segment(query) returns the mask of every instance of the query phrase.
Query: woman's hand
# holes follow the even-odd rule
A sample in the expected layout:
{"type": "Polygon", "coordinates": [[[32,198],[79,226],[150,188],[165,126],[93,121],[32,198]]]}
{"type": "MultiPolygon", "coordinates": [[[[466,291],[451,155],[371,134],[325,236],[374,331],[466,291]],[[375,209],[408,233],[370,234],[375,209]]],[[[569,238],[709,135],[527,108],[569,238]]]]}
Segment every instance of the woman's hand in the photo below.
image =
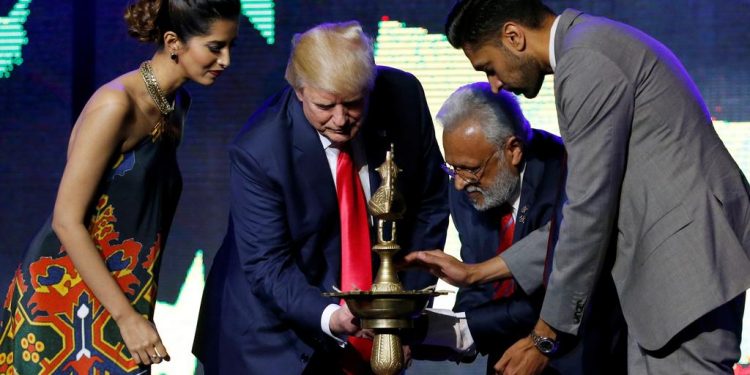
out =
{"type": "Polygon", "coordinates": [[[162,342],[154,324],[136,312],[133,311],[116,321],[126,346],[137,365],[138,364],[148,365],[161,363],[163,359],[168,361],[170,359],[167,351],[162,342]]]}

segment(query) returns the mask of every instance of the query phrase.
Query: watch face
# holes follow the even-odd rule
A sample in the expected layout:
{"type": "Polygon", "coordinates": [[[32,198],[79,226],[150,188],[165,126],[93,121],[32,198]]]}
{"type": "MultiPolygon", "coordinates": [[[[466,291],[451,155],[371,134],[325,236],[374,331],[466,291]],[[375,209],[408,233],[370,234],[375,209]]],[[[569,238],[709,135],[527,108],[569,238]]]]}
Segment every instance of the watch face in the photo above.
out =
{"type": "Polygon", "coordinates": [[[555,347],[556,346],[554,342],[548,339],[544,338],[539,341],[538,346],[539,350],[546,354],[548,354],[554,351],[555,347]]]}
{"type": "Polygon", "coordinates": [[[554,340],[550,338],[537,335],[534,331],[530,335],[537,349],[542,353],[546,355],[552,355],[557,351],[558,347],[558,343],[554,340]]]}

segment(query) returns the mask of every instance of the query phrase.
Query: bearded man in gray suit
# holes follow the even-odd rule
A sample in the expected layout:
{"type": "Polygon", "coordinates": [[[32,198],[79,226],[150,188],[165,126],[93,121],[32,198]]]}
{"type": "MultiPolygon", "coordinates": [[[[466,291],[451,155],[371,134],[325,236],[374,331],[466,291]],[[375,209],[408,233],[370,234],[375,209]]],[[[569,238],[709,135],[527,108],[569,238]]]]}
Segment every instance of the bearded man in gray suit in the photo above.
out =
{"type": "Polygon", "coordinates": [[[615,252],[616,260],[611,270],[628,327],[628,370],[634,374],[688,373],[729,374],[738,359],[745,291],[750,285],[750,187],[713,128],[709,113],[699,91],[677,58],[664,45],[631,26],[569,9],[558,16],[537,0],[471,0],[458,2],[447,19],[446,34],[453,47],[462,48],[476,70],[485,72],[494,91],[503,89],[532,98],[537,95],[546,74],[555,74],[555,97],[560,131],[568,153],[567,200],[540,318],[532,333],[509,348],[495,367],[503,373],[539,373],[556,349],[559,336],[576,334],[594,285],[602,271],[606,252],[615,252]]]}

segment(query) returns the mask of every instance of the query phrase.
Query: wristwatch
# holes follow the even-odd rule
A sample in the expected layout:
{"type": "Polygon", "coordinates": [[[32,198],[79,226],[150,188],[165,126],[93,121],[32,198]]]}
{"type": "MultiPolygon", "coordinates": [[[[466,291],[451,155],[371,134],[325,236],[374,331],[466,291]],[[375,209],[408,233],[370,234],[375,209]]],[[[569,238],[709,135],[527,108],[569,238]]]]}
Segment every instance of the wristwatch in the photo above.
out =
{"type": "Polygon", "coordinates": [[[559,341],[548,337],[538,335],[537,333],[532,330],[529,336],[532,340],[536,348],[544,355],[549,356],[555,354],[559,347],[559,341]]]}

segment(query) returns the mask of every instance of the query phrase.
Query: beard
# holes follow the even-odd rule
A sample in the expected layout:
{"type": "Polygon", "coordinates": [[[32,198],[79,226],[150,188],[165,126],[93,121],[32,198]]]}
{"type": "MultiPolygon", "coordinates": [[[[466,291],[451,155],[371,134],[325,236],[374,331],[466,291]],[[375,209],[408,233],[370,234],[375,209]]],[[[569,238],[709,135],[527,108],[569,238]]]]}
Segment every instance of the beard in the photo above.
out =
{"type": "Polygon", "coordinates": [[[479,211],[485,211],[506,204],[512,205],[513,201],[520,192],[520,175],[514,175],[507,166],[502,168],[503,160],[499,160],[498,163],[499,172],[492,184],[488,188],[483,189],[478,186],[473,185],[466,188],[467,193],[476,192],[481,193],[484,199],[480,202],[476,201],[472,201],[472,205],[479,211]]]}
{"type": "Polygon", "coordinates": [[[518,59],[519,67],[524,84],[522,89],[520,89],[517,95],[522,94],[529,99],[535,98],[538,94],[544,81],[545,76],[538,68],[535,61],[530,58],[520,59],[518,59]]]}
{"type": "Polygon", "coordinates": [[[509,91],[513,92],[516,95],[522,95],[529,99],[535,98],[538,94],[544,81],[545,75],[539,68],[538,64],[533,58],[526,56],[522,57],[514,55],[503,47],[504,54],[511,60],[511,64],[515,67],[516,72],[507,83],[510,87],[509,91]]]}

